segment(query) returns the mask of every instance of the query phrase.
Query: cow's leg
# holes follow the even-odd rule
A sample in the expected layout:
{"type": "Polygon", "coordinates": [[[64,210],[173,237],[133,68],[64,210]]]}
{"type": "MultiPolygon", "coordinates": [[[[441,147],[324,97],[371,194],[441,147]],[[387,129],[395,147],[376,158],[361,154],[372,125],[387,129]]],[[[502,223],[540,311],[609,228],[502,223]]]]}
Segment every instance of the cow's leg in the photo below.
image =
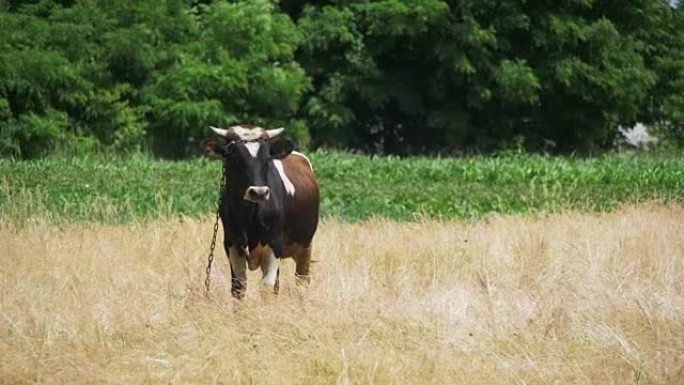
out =
{"type": "Polygon", "coordinates": [[[303,247],[298,250],[295,260],[296,264],[296,270],[295,272],[296,282],[298,285],[307,286],[310,282],[310,268],[312,252],[312,248],[310,244],[309,246],[303,247]]]}
{"type": "Polygon", "coordinates": [[[279,293],[279,270],[278,268],[276,280],[274,287],[274,293],[277,294],[279,293]]]}
{"type": "Polygon", "coordinates": [[[263,276],[262,281],[262,286],[265,288],[273,288],[274,292],[278,294],[279,286],[279,276],[280,258],[277,258],[273,250],[269,248],[269,251],[263,254],[262,255],[261,264],[261,268],[263,276]]]}
{"type": "Polygon", "coordinates": [[[241,299],[244,297],[246,291],[247,281],[246,269],[247,265],[247,260],[245,251],[236,246],[226,246],[230,263],[231,271],[231,293],[234,298],[241,299]]]}

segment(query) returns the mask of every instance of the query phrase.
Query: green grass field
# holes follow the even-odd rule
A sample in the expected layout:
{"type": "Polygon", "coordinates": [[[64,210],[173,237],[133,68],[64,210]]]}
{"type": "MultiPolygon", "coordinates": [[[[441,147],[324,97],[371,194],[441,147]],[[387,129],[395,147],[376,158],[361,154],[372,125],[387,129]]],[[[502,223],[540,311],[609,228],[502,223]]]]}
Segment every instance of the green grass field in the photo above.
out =
{"type": "MultiPolygon", "coordinates": [[[[311,157],[322,188],[322,214],[352,221],[375,216],[408,221],[420,215],[436,218],[475,218],[492,213],[542,213],[573,209],[588,211],[607,211],[621,204],[655,200],[664,202],[681,201],[684,196],[684,158],[675,156],[610,156],[588,159],[547,157],[528,155],[508,155],[496,157],[424,158],[369,157],[342,153],[312,153],[311,157]]],[[[0,220],[16,222],[39,217],[55,222],[96,221],[115,223],[180,215],[197,216],[214,212],[221,168],[220,162],[201,159],[182,161],[165,161],[136,156],[129,158],[91,158],[69,159],[55,158],[17,162],[0,160],[0,220]]]]}

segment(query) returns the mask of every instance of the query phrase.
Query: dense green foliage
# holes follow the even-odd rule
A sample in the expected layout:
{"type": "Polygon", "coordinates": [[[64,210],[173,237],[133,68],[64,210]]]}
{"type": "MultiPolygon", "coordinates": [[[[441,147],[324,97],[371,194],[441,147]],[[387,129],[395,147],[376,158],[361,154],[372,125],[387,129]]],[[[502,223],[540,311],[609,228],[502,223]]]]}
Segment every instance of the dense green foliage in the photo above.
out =
{"type": "Polygon", "coordinates": [[[352,0],[272,1],[122,0],[0,0],[0,156],[28,158],[54,153],[128,152],[144,148],[163,156],[179,157],[192,154],[208,126],[247,122],[272,126],[287,126],[289,135],[303,145],[343,147],[394,153],[485,151],[518,147],[556,152],[596,150],[610,145],[618,124],[655,123],[664,134],[681,141],[684,135],[684,10],[671,8],[667,0],[498,1],[484,0],[352,0]]]}
{"type": "MultiPolygon", "coordinates": [[[[604,157],[593,159],[559,158],[513,154],[495,157],[429,158],[366,157],[348,154],[319,152],[311,155],[322,189],[322,215],[354,220],[376,216],[405,220],[424,215],[441,218],[474,218],[490,213],[520,213],[560,211],[565,209],[608,210],[620,204],[651,200],[683,202],[684,194],[684,159],[672,157],[604,157]]],[[[0,221],[20,222],[30,218],[46,217],[54,221],[93,221],[118,222],[163,216],[208,215],[215,210],[221,164],[204,159],[185,161],[161,161],[143,157],[128,159],[81,158],[75,159],[51,158],[23,162],[0,161],[0,221]]]]}
{"type": "Polygon", "coordinates": [[[205,133],[208,124],[218,125],[237,119],[272,124],[287,124],[301,140],[306,136],[295,129],[302,124],[291,118],[310,82],[304,71],[293,59],[298,40],[296,28],[289,17],[277,12],[273,4],[266,0],[191,6],[191,2],[181,0],[155,1],[93,1],[68,2],[40,1],[22,1],[6,3],[0,13],[0,34],[3,38],[0,58],[0,153],[24,157],[42,155],[63,146],[72,151],[89,152],[98,146],[120,151],[137,150],[148,138],[155,153],[172,156],[185,155],[205,133]]]}

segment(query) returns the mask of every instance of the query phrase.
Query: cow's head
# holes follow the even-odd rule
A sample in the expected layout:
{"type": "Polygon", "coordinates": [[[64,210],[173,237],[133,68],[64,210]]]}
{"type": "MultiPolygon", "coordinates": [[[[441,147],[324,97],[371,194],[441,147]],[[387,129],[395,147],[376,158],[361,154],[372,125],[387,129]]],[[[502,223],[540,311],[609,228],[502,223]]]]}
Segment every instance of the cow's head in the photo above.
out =
{"type": "Polygon", "coordinates": [[[267,201],[270,196],[270,190],[268,184],[269,171],[274,167],[273,160],[279,160],[290,154],[294,147],[292,142],[288,140],[272,141],[276,136],[283,132],[284,128],[272,129],[265,129],[259,126],[247,125],[236,125],[225,129],[210,127],[218,137],[204,140],[202,146],[206,154],[211,157],[223,160],[227,173],[227,185],[242,196],[244,200],[257,203],[267,201]]]}

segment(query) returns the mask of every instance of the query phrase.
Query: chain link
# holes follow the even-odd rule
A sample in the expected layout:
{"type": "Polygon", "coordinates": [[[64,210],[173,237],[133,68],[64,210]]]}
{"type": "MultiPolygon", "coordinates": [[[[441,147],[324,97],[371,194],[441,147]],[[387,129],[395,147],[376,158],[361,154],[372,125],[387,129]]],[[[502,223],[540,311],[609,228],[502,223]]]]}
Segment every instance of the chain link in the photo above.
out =
{"type": "Polygon", "coordinates": [[[205,295],[208,299],[210,290],[210,277],[212,264],[214,257],[214,252],[216,244],[216,240],[219,226],[219,221],[222,199],[225,186],[226,182],[226,177],[225,170],[222,170],[222,175],[219,188],[219,194],[217,202],[217,209],[215,217],[215,221],[213,230],[213,234],[210,246],[210,249],[208,257],[208,263],[206,269],[206,277],[204,282],[205,286],[205,295]]]}

